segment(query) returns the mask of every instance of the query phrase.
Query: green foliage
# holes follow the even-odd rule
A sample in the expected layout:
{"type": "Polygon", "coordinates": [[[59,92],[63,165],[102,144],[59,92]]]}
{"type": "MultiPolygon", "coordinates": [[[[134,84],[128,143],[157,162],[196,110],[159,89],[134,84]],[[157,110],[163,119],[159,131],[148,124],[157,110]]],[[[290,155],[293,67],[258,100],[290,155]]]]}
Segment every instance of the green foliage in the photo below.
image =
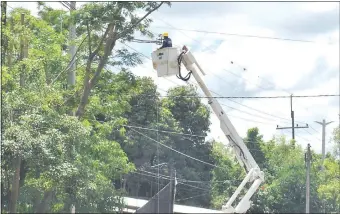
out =
{"type": "MultiPolygon", "coordinates": [[[[3,138],[2,151],[2,175],[1,184],[3,200],[2,206],[3,210],[8,210],[11,202],[9,197],[13,189],[13,176],[15,171],[20,170],[20,180],[19,197],[16,203],[18,212],[68,212],[72,203],[81,212],[111,212],[122,206],[121,198],[123,192],[114,188],[112,181],[134,169],[133,164],[129,163],[126,155],[117,142],[111,140],[107,137],[111,132],[112,128],[123,123],[122,110],[117,109],[118,104],[114,105],[110,103],[116,98],[99,91],[98,95],[103,98],[104,102],[96,102],[94,96],[88,116],[88,120],[81,121],[75,117],[67,115],[68,110],[75,108],[71,105],[66,105],[71,90],[64,90],[60,81],[50,86],[51,80],[61,73],[68,62],[68,58],[61,49],[66,38],[45,21],[31,16],[28,12],[21,9],[16,9],[10,15],[13,24],[6,27],[6,33],[10,39],[9,44],[13,46],[11,54],[15,56],[21,38],[27,41],[29,45],[27,58],[21,61],[13,57],[10,65],[8,60],[4,67],[4,74],[2,83],[3,115],[2,134],[3,138]],[[98,112],[103,113],[111,116],[106,123],[99,123],[94,120],[98,112]],[[25,26],[23,29],[20,23],[20,15],[23,11],[25,15],[25,26]],[[15,160],[20,157],[20,168],[15,167],[15,160]],[[20,79],[23,74],[25,81],[24,85],[19,85],[20,79]]],[[[124,109],[123,102],[119,103],[120,109],[124,109]]],[[[66,80],[65,75],[60,78],[66,80]]]]}
{"type": "Polygon", "coordinates": [[[340,186],[339,182],[340,178],[340,171],[339,162],[335,160],[335,159],[331,157],[332,158],[326,158],[324,163],[325,169],[321,174],[321,180],[320,185],[319,185],[317,190],[319,195],[322,200],[321,205],[322,203],[321,208],[320,210],[329,213],[327,212],[332,212],[337,213],[340,209],[340,186]]]}
{"type": "Polygon", "coordinates": [[[252,128],[247,131],[247,137],[243,140],[250,151],[250,152],[261,169],[266,168],[266,162],[265,155],[261,148],[261,147],[263,144],[263,136],[259,134],[259,132],[258,128],[252,128]]]}
{"type": "MultiPolygon", "coordinates": [[[[137,23],[142,14],[151,11],[158,6],[159,2],[102,2],[86,4],[70,15],[64,11],[52,9],[39,2],[39,18],[30,15],[29,11],[19,8],[8,14],[8,24],[2,27],[8,48],[5,61],[2,67],[2,127],[1,170],[2,210],[9,213],[11,205],[16,204],[16,212],[52,212],[57,213],[69,211],[72,204],[76,206],[76,212],[118,212],[123,207],[122,196],[150,198],[162,187],[168,183],[167,179],[157,179],[158,168],[152,166],[161,163],[168,163],[165,167],[159,169],[160,174],[169,176],[172,169],[176,169],[176,175],[180,182],[177,187],[176,203],[220,209],[234,192],[245,176],[245,171],[236,161],[232,152],[220,142],[206,140],[209,131],[211,111],[202,103],[196,88],[191,85],[173,88],[168,91],[166,98],[162,98],[157,91],[157,87],[151,78],[138,77],[127,70],[141,63],[140,56],[123,48],[115,49],[116,41],[129,41],[138,33],[150,37],[154,36],[148,29],[152,20],[147,18],[137,23]],[[76,86],[65,87],[67,80],[67,68],[71,59],[65,47],[72,44],[77,46],[76,86]],[[158,142],[217,167],[212,167],[186,157],[161,146],[158,142]],[[77,38],[74,42],[68,39],[68,28],[72,22],[76,24],[77,38]],[[22,61],[20,55],[20,41],[26,41],[28,45],[28,56],[22,61]],[[76,117],[69,113],[77,110],[83,106],[83,112],[76,117]],[[16,189],[20,193],[14,201],[9,198],[16,189]],[[111,67],[121,67],[118,74],[111,71],[111,67]],[[25,24],[21,26],[21,13],[25,13],[25,24]],[[106,30],[112,30],[111,34],[104,36],[106,30]],[[132,128],[127,126],[145,127],[145,129],[132,128]],[[117,36],[110,44],[111,35],[117,36]],[[146,176],[145,171],[156,173],[146,176]],[[150,138],[139,135],[137,130],[150,138]],[[14,177],[15,173],[19,174],[20,179],[14,177]],[[24,84],[19,83],[23,77],[24,84]]],[[[249,212],[260,213],[305,212],[305,175],[304,150],[293,142],[288,142],[283,138],[274,138],[266,143],[257,127],[249,129],[244,140],[252,155],[265,174],[266,181],[252,199],[253,205],[249,212]]],[[[340,132],[337,128],[334,132],[334,154],[329,154],[325,161],[325,170],[321,171],[321,156],[313,153],[311,180],[311,212],[339,212],[339,148],[340,132]]]]}
{"type": "Polygon", "coordinates": [[[333,153],[337,160],[340,161],[340,127],[338,127],[334,129],[333,134],[332,143],[333,141],[333,153]]]}
{"type": "Polygon", "coordinates": [[[237,187],[242,181],[245,175],[245,172],[237,162],[233,160],[234,154],[229,150],[223,144],[218,142],[213,142],[213,150],[212,155],[214,158],[218,167],[213,170],[212,187],[212,207],[216,209],[220,209],[227,201],[230,196],[234,193],[237,187]]]}

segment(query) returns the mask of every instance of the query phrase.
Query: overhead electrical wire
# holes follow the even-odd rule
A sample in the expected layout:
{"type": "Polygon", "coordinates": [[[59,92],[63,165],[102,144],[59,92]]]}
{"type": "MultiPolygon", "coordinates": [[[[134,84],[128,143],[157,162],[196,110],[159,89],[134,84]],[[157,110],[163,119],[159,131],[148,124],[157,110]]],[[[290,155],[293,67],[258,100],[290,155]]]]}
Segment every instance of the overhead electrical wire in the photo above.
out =
{"type": "Polygon", "coordinates": [[[176,199],[176,202],[184,201],[190,199],[199,197],[205,195],[209,194],[208,193],[205,193],[197,195],[194,196],[181,199],[176,199]]]}
{"type": "Polygon", "coordinates": [[[69,10],[70,10],[70,6],[65,3],[66,2],[61,1],[60,2],[63,6],[69,10]]]}
{"type": "MultiPolygon", "coordinates": [[[[201,44],[201,42],[196,40],[195,39],[188,36],[179,30],[182,34],[195,41],[201,44]]],[[[158,18],[159,20],[168,25],[174,28],[175,28],[174,26],[159,18],[158,18]]],[[[235,75],[235,74],[235,73],[232,72],[228,70],[224,69],[222,70],[224,70],[235,75]]],[[[300,123],[304,123],[306,122],[297,121],[296,122],[300,123]]],[[[239,75],[236,75],[237,76],[238,76],[246,80],[246,79],[239,75]]],[[[258,87],[263,89],[265,90],[267,90],[261,87],[256,84],[258,87]]],[[[208,47],[205,48],[207,48],[215,52],[215,51],[208,47]]],[[[233,63],[235,62],[231,61],[232,64],[235,64],[233,63]]],[[[290,93],[285,90],[284,91],[288,93],[290,93]]],[[[260,77],[263,79],[265,78],[260,77]]],[[[265,81],[269,82],[268,80],[265,81]]],[[[243,68],[244,70],[246,69],[244,68],[243,68]]]]}
{"type": "Polygon", "coordinates": [[[135,126],[127,125],[121,125],[128,128],[133,128],[140,129],[144,130],[157,131],[165,133],[174,134],[187,136],[196,137],[206,138],[206,136],[197,135],[193,134],[189,134],[181,133],[170,131],[160,130],[149,128],[135,126]]]}
{"type": "MultiPolygon", "coordinates": [[[[150,175],[137,172],[131,172],[135,174],[136,174],[150,177],[163,179],[164,180],[172,180],[172,179],[164,177],[165,176],[159,176],[158,178],[157,174],[153,175],[150,174],[150,175]]],[[[206,191],[210,191],[209,189],[203,188],[188,184],[184,183],[186,181],[182,181],[177,183],[180,184],[194,188],[206,191]]]]}
{"type": "Polygon", "coordinates": [[[154,142],[157,143],[157,144],[169,149],[173,151],[186,157],[191,159],[202,163],[210,166],[215,167],[222,168],[214,164],[209,163],[193,157],[184,153],[181,152],[166,145],[146,135],[132,128],[129,128],[132,130],[137,133],[154,142]]]}
{"type": "MultiPolygon", "coordinates": [[[[292,96],[280,96],[262,97],[224,97],[220,95],[219,97],[213,97],[216,98],[224,98],[243,106],[259,112],[263,114],[270,115],[268,116],[274,117],[288,121],[292,121],[289,119],[270,114],[253,108],[245,105],[233,100],[230,99],[235,98],[289,98],[292,96]]],[[[293,96],[296,97],[321,97],[326,96],[324,97],[331,96],[340,96],[338,95],[300,95],[298,96],[293,96]]],[[[150,57],[147,56],[133,48],[123,43],[125,45],[138,53],[142,56],[152,61],[150,57]]],[[[239,119],[247,120],[251,122],[253,122],[265,124],[271,124],[269,123],[268,123],[257,121],[247,119],[239,117],[239,119]]],[[[172,82],[177,85],[177,83],[175,83],[172,81],[168,79],[167,80],[172,82]]],[[[225,106],[232,108],[232,107],[222,104],[225,106]]],[[[235,116],[229,115],[229,116],[238,118],[235,116]]],[[[209,98],[207,97],[199,97],[202,98],[209,98]]],[[[210,91],[213,93],[217,94],[217,93],[210,91]]],[[[196,85],[198,84],[193,83],[196,85]]],[[[288,125],[288,122],[284,122],[287,123],[288,125]]],[[[299,122],[301,123],[303,123],[304,122],[299,122]]],[[[162,96],[165,97],[167,96],[162,96]]],[[[254,114],[253,116],[255,116],[254,114]]],[[[300,121],[296,121],[298,122],[300,121]]]]}
{"type": "MultiPolygon", "coordinates": [[[[200,181],[190,180],[178,178],[176,178],[178,181],[186,183],[205,183],[203,184],[210,183],[223,183],[233,181],[235,181],[240,182],[237,180],[232,180],[216,181],[200,181]]],[[[139,171],[144,172],[151,175],[157,176],[157,173],[155,173],[147,171],[140,169],[138,169],[139,171]]],[[[164,178],[171,179],[171,177],[166,175],[160,174],[160,176],[164,178]]]]}
{"type": "MultiPolygon", "coordinates": [[[[238,104],[247,108],[249,108],[255,111],[259,112],[263,114],[269,115],[269,116],[290,121],[290,119],[285,118],[281,117],[271,114],[261,111],[251,107],[245,105],[226,97],[226,99],[230,100],[230,101],[238,104]]],[[[142,56],[150,60],[151,62],[152,60],[152,59],[144,54],[140,52],[126,44],[121,42],[124,45],[140,54],[142,56]]],[[[217,93],[212,91],[213,90],[208,90],[211,92],[215,94],[219,95],[219,97],[223,97],[223,96],[217,93]]],[[[178,85],[177,83],[173,82],[173,81],[166,78],[165,79],[167,80],[177,85],[178,85]]],[[[199,85],[196,83],[191,83],[193,84],[197,86],[199,85]]]]}
{"type": "MultiPolygon", "coordinates": [[[[209,96],[180,96],[160,95],[160,97],[174,97],[193,98],[205,98],[210,99],[208,98],[221,99],[267,99],[286,98],[290,98],[291,96],[209,96]]],[[[291,97],[295,98],[300,98],[325,97],[340,97],[340,94],[320,94],[316,95],[297,95],[291,97]]]]}
{"type": "MultiPolygon", "coordinates": [[[[123,125],[121,126],[133,128],[146,130],[153,131],[158,132],[156,131],[163,132],[163,130],[160,130],[149,128],[144,127],[140,126],[123,125]]],[[[176,132],[172,132],[164,131],[166,133],[180,135],[187,136],[196,137],[200,137],[205,138],[209,136],[201,136],[192,134],[188,134],[176,132]]],[[[243,139],[244,143],[245,142],[255,143],[253,141],[245,140],[243,139]]],[[[189,140],[191,139],[183,138],[189,140]]],[[[254,121],[257,122],[259,121],[254,121]]]]}
{"type": "MultiPolygon", "coordinates": [[[[249,108],[253,110],[261,113],[264,114],[274,117],[290,121],[289,119],[280,117],[278,116],[267,113],[253,108],[240,103],[229,98],[225,98],[228,99],[232,102],[236,103],[247,108],[249,108]]],[[[140,52],[126,44],[121,42],[124,45],[138,53],[142,56],[150,60],[151,62],[152,60],[152,59],[144,54],[140,52]]],[[[175,84],[176,85],[178,85],[179,84],[169,79],[165,78],[167,80],[175,84]]],[[[209,90],[210,92],[220,96],[221,97],[222,97],[221,95],[211,90],[209,90]]],[[[191,83],[193,84],[198,86],[198,84],[196,83],[191,83]]],[[[244,119],[243,117],[242,119],[244,119]]]]}
{"type": "Polygon", "coordinates": [[[218,32],[209,31],[193,29],[186,29],[173,27],[161,26],[155,26],[154,28],[173,30],[187,31],[191,32],[195,32],[209,34],[218,34],[222,35],[231,36],[245,37],[252,38],[265,39],[276,40],[289,41],[293,42],[312,43],[318,43],[315,41],[307,40],[303,40],[286,38],[274,37],[264,36],[254,35],[238,34],[234,33],[218,32]]]}

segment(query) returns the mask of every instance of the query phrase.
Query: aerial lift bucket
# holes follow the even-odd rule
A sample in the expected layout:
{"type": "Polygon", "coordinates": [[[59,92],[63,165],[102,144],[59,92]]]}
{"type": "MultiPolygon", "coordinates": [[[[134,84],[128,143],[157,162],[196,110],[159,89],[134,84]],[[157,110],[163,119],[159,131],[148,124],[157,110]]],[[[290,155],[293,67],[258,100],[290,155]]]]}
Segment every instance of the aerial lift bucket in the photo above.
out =
{"type": "Polygon", "coordinates": [[[172,76],[178,74],[179,69],[178,58],[180,51],[178,48],[168,47],[170,48],[164,48],[156,50],[152,53],[152,57],[153,67],[157,72],[157,76],[160,77],[172,76]]]}

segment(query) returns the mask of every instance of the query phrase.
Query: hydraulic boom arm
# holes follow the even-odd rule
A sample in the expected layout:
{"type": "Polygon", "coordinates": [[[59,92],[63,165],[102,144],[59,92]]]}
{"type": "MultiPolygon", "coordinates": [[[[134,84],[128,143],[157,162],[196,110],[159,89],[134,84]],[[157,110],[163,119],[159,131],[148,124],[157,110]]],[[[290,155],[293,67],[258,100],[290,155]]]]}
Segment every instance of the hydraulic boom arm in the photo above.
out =
{"type": "MultiPolygon", "coordinates": [[[[181,76],[180,67],[182,62],[188,71],[192,74],[207,97],[208,97],[210,105],[220,121],[220,127],[229,141],[236,154],[237,159],[247,172],[246,176],[234,193],[229,199],[227,203],[221,209],[227,213],[244,213],[249,209],[251,204],[250,199],[264,180],[264,174],[260,169],[246,146],[222,108],[217,99],[213,98],[210,92],[204,83],[197,70],[200,70],[203,75],[206,75],[189,50],[184,46],[181,53],[178,55],[175,48],[167,48],[155,51],[153,55],[154,67],[157,71],[159,76],[168,76],[178,74],[181,76]],[[253,182],[251,186],[246,193],[241,199],[235,208],[232,205],[243,189],[247,182],[253,182]]],[[[190,76],[180,79],[187,80],[191,77],[190,76]]]]}
{"type": "Polygon", "coordinates": [[[220,127],[229,141],[231,145],[235,152],[237,158],[240,164],[244,167],[247,172],[247,175],[225,206],[224,205],[222,209],[228,212],[245,213],[250,207],[250,198],[256,191],[260,185],[264,180],[264,173],[260,169],[246,146],[222,108],[218,101],[213,97],[200,76],[197,71],[196,67],[200,70],[203,75],[205,74],[202,69],[199,65],[190,51],[184,50],[182,61],[187,70],[192,72],[192,74],[207,97],[209,97],[209,103],[212,108],[214,112],[220,120],[220,127]],[[243,188],[247,182],[251,182],[253,181],[252,185],[235,208],[232,207],[232,204],[240,193],[243,188]]]}

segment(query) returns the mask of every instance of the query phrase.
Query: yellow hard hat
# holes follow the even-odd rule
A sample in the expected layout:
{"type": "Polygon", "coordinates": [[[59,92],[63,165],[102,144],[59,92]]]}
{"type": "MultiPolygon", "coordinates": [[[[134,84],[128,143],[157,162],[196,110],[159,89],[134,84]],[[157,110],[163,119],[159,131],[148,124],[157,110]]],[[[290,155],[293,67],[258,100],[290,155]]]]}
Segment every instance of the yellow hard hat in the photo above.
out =
{"type": "Polygon", "coordinates": [[[163,36],[167,37],[168,35],[168,33],[166,32],[162,34],[164,35],[163,36]]]}

